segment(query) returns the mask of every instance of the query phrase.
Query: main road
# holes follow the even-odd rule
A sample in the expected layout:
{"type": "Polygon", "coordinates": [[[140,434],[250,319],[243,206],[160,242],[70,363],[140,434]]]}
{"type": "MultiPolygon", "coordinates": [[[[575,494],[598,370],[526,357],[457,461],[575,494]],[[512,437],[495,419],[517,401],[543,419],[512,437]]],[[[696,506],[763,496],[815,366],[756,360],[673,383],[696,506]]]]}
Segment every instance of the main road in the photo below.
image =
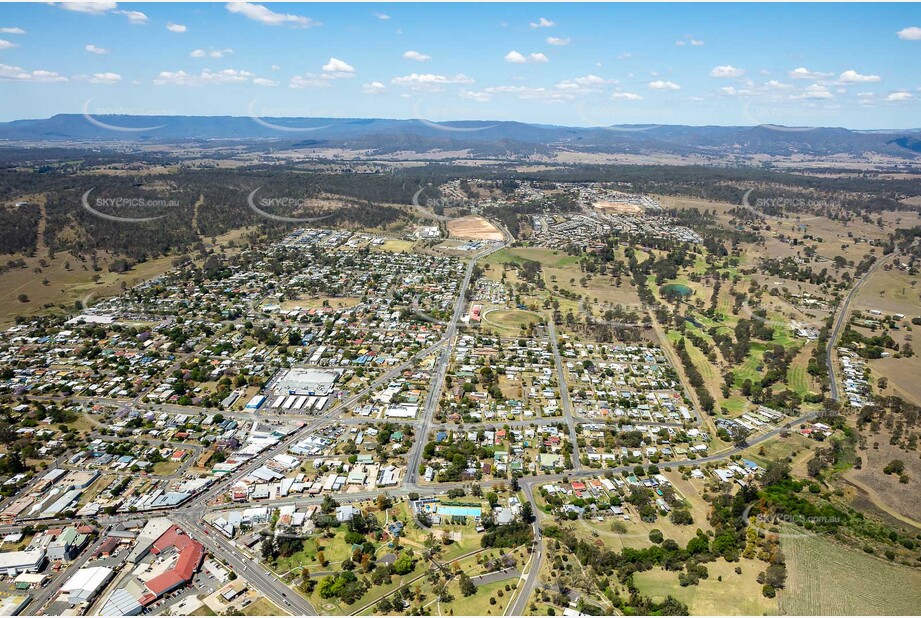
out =
{"type": "Polygon", "coordinates": [[[432,371],[432,377],[429,390],[422,413],[420,425],[417,429],[418,433],[409,454],[404,487],[417,488],[419,469],[423,451],[434,414],[438,406],[445,377],[453,352],[459,322],[464,312],[467,300],[466,293],[471,281],[475,266],[478,260],[505,247],[510,240],[510,236],[504,228],[500,227],[505,239],[502,243],[495,245],[473,256],[468,264],[460,287],[452,316],[445,332],[447,344],[436,361],[432,371]]]}
{"type": "Polygon", "coordinates": [[[901,253],[897,250],[878,259],[857,281],[838,308],[833,326],[828,339],[826,350],[826,363],[830,387],[829,398],[835,401],[839,401],[838,381],[836,375],[836,365],[834,359],[837,343],[847,323],[851,305],[863,285],[883,264],[901,253]]]}

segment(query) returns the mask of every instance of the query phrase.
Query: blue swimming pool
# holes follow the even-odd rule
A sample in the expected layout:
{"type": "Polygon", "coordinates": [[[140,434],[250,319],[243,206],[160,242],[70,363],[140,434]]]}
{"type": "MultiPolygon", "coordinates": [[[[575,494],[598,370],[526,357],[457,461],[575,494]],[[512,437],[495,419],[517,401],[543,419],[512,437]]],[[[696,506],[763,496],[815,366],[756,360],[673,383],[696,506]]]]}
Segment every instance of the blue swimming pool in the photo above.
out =
{"type": "Polygon", "coordinates": [[[482,510],[480,507],[464,506],[439,505],[436,512],[440,515],[451,516],[480,517],[482,510]]]}

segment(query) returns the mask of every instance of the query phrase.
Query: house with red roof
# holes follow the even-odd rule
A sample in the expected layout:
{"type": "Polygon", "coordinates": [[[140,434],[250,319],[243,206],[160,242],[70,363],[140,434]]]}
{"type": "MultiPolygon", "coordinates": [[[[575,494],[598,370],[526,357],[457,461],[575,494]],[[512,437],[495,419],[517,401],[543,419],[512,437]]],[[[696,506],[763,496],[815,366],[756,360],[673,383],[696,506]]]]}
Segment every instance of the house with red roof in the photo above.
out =
{"type": "Polygon", "coordinates": [[[179,555],[172,568],[147,581],[145,585],[149,592],[139,599],[139,603],[143,606],[149,605],[164,595],[184,585],[190,581],[201,564],[206,550],[203,545],[191,538],[177,526],[173,525],[162,535],[156,540],[150,550],[154,555],[161,555],[171,550],[178,551],[179,555]]]}

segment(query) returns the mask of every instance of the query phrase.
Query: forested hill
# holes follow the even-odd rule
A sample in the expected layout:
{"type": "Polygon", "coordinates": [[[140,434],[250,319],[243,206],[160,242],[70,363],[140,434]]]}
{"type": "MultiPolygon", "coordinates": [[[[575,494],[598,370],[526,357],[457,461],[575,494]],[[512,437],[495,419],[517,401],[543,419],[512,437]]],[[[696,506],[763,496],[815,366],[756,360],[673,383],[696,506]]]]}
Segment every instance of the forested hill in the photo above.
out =
{"type": "Polygon", "coordinates": [[[466,148],[486,155],[506,152],[525,154],[548,149],[563,148],[590,152],[731,155],[822,155],[879,153],[908,158],[918,158],[921,129],[898,131],[854,131],[843,128],[790,128],[773,125],[745,126],[622,125],[605,127],[572,127],[501,121],[463,121],[436,123],[420,120],[333,118],[259,118],[228,116],[203,117],[189,116],[85,116],[81,114],[60,114],[47,119],[21,120],[0,124],[0,139],[21,142],[103,141],[110,142],[177,142],[201,140],[266,140],[283,145],[369,149],[385,152],[400,149],[422,152],[428,150],[466,148]]]}

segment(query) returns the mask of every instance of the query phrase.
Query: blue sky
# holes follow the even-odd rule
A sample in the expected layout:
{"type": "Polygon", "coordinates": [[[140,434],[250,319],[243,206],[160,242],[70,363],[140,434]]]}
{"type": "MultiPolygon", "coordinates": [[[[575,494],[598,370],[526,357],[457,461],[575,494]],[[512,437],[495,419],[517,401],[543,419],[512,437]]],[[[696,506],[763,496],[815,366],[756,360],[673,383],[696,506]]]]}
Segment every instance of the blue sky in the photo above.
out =
{"type": "Polygon", "coordinates": [[[57,113],[95,113],[422,118],[434,120],[485,119],[585,126],[625,123],[750,125],[765,123],[858,128],[911,128],[921,126],[921,4],[568,4],[546,3],[484,4],[104,3],[0,4],[0,120],[47,117],[57,113]]]}

